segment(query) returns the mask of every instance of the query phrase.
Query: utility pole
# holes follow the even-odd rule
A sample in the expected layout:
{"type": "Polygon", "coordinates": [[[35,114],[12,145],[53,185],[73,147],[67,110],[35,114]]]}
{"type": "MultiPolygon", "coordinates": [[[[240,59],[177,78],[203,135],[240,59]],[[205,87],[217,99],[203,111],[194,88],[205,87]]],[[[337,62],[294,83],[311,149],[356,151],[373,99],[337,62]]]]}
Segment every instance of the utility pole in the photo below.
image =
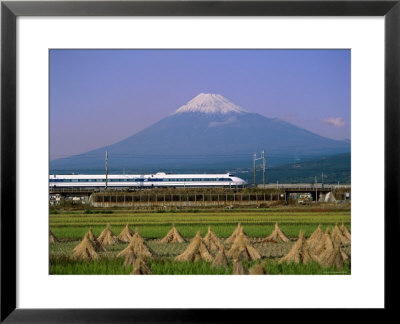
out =
{"type": "Polygon", "coordinates": [[[321,180],[322,178],[321,184],[323,188],[324,185],[324,175],[322,171],[322,173],[321,180]]]}
{"type": "Polygon", "coordinates": [[[263,171],[263,189],[265,189],[265,179],[266,167],[266,163],[264,151],[263,149],[261,152],[262,163],[263,171]]]}
{"type": "Polygon", "coordinates": [[[315,202],[316,204],[318,199],[317,190],[317,178],[315,175],[315,202]]]}
{"type": "Polygon", "coordinates": [[[107,189],[108,183],[108,151],[106,151],[105,160],[105,189],[107,189]]]}
{"type": "Polygon", "coordinates": [[[253,171],[254,183],[254,187],[256,187],[256,153],[254,153],[253,158],[253,171]]]}
{"type": "Polygon", "coordinates": [[[255,152],[253,155],[253,169],[254,183],[254,187],[256,187],[256,161],[261,160],[262,160],[263,174],[263,186],[265,189],[265,167],[266,165],[264,151],[263,149],[261,152],[261,157],[259,158],[257,158],[257,154],[255,152]]]}

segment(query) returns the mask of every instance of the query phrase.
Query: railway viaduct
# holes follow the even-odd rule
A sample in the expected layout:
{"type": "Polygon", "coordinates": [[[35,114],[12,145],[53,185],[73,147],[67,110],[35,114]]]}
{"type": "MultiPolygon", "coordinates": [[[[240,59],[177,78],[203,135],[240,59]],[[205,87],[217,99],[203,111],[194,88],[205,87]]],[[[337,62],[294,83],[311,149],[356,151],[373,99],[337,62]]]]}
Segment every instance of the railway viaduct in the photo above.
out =
{"type": "Polygon", "coordinates": [[[256,188],[244,189],[218,189],[218,192],[205,192],[208,188],[187,188],[184,193],[178,188],[174,194],[170,188],[167,194],[161,188],[156,192],[152,189],[129,190],[125,189],[110,189],[104,190],[104,188],[49,188],[50,197],[62,197],[62,199],[72,199],[80,197],[87,201],[95,202],[100,205],[110,205],[131,203],[133,205],[168,205],[181,204],[198,205],[221,204],[240,203],[238,204],[259,203],[275,200],[288,200],[292,194],[306,193],[311,194],[313,201],[318,201],[321,195],[331,192],[341,195],[336,199],[345,200],[345,192],[350,194],[351,190],[351,185],[314,184],[270,184],[266,185],[260,185],[256,188]],[[89,199],[94,196],[96,199],[89,199]]]}

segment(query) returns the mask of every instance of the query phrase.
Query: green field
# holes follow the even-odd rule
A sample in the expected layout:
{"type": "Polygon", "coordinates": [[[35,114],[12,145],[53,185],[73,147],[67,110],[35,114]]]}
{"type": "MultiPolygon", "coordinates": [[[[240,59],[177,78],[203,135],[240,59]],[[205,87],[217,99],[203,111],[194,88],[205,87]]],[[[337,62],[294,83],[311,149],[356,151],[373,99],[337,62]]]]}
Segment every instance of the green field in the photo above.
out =
{"type": "MultiPolygon", "coordinates": [[[[65,257],[52,257],[50,264],[50,274],[91,275],[128,275],[133,271],[133,266],[125,267],[123,264],[123,259],[104,259],[100,261],[93,261],[89,262],[83,261],[72,261],[65,257]]],[[[222,268],[213,268],[209,263],[203,262],[173,262],[170,260],[154,260],[150,259],[148,262],[151,270],[154,275],[228,275],[232,274],[232,264],[229,265],[228,269],[222,268]]],[[[313,274],[324,275],[336,274],[340,275],[345,274],[350,274],[350,268],[349,264],[345,264],[344,268],[339,270],[334,268],[322,268],[318,263],[298,264],[280,264],[275,260],[265,260],[265,268],[268,275],[277,275],[281,274],[290,275],[309,275],[313,274]]],[[[249,268],[257,262],[243,262],[246,268],[249,268]]]]}
{"type": "MultiPolygon", "coordinates": [[[[300,230],[304,232],[306,237],[310,235],[320,223],[322,230],[343,223],[351,230],[350,206],[330,207],[296,207],[281,206],[274,208],[239,210],[217,210],[157,211],[149,212],[126,210],[58,210],[50,213],[50,229],[61,242],[50,245],[50,274],[129,274],[133,269],[123,267],[123,260],[115,256],[128,244],[118,244],[107,247],[107,252],[101,252],[101,257],[99,261],[73,261],[69,259],[73,249],[77,245],[89,228],[93,227],[94,234],[98,236],[107,224],[111,224],[111,229],[117,236],[128,223],[132,229],[137,229],[146,242],[156,253],[157,257],[148,262],[154,274],[220,274],[231,273],[232,269],[215,269],[205,262],[187,263],[176,263],[171,260],[184,251],[189,243],[160,244],[160,239],[165,236],[171,228],[171,224],[175,224],[180,233],[189,241],[199,231],[204,237],[209,225],[218,237],[222,239],[229,237],[237,226],[238,222],[241,222],[253,245],[260,253],[268,273],[273,274],[319,274],[338,273],[333,269],[323,269],[316,263],[304,265],[279,265],[276,261],[287,253],[296,240],[300,230]],[[281,229],[291,238],[291,242],[278,244],[270,243],[259,243],[260,239],[269,235],[272,231],[277,221],[281,229]]],[[[340,272],[350,274],[349,264],[340,272]]]]}
{"type": "Polygon", "coordinates": [[[210,225],[217,236],[223,238],[229,237],[239,222],[243,225],[247,234],[252,237],[261,237],[269,235],[273,229],[274,224],[278,222],[282,230],[289,236],[298,236],[299,230],[303,230],[306,236],[310,235],[320,223],[323,230],[327,227],[331,227],[338,223],[344,223],[350,230],[350,210],[343,209],[331,210],[316,209],[317,211],[308,210],[304,208],[299,211],[286,210],[282,208],[235,212],[183,211],[178,213],[164,212],[142,212],[116,211],[111,214],[86,214],[85,211],[61,212],[50,214],[50,226],[54,234],[58,237],[73,240],[81,239],[91,226],[95,235],[99,234],[109,222],[113,231],[118,234],[128,222],[132,228],[137,228],[142,237],[149,239],[162,238],[171,229],[171,224],[175,224],[183,236],[188,238],[193,237],[199,230],[203,236],[210,225]]]}

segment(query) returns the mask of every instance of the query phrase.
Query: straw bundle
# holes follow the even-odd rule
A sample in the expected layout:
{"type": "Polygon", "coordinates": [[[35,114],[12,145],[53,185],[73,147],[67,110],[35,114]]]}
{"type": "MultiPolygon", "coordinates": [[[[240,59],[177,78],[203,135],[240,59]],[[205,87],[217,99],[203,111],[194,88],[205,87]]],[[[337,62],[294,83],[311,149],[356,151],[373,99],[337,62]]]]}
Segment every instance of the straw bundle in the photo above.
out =
{"type": "Polygon", "coordinates": [[[310,261],[315,261],[316,259],[315,255],[312,253],[304,237],[304,233],[300,230],[298,241],[294,244],[292,248],[287,255],[281,258],[279,262],[280,264],[284,262],[289,263],[293,262],[297,264],[297,263],[301,263],[305,264],[310,261]]]}
{"type": "Polygon", "coordinates": [[[117,238],[122,242],[129,243],[134,234],[132,230],[130,229],[128,224],[127,223],[125,227],[118,236],[117,238]]]}
{"type": "Polygon", "coordinates": [[[89,235],[90,234],[86,233],[82,241],[74,248],[73,253],[71,257],[74,260],[82,259],[84,260],[88,260],[97,259],[100,257],[99,256],[95,249],[94,243],[90,240],[89,235]]]}
{"type": "Polygon", "coordinates": [[[132,248],[129,248],[124,255],[125,256],[124,265],[125,267],[129,267],[130,265],[134,265],[137,259],[137,256],[132,248]]]}
{"type": "Polygon", "coordinates": [[[228,268],[228,260],[224,252],[224,250],[223,246],[221,246],[212,264],[212,266],[216,268],[221,267],[228,268]]]}
{"type": "Polygon", "coordinates": [[[234,259],[242,259],[250,261],[251,260],[256,260],[261,258],[261,256],[257,250],[251,245],[247,237],[242,233],[235,239],[230,249],[227,253],[227,257],[234,259]]]}
{"type": "Polygon", "coordinates": [[[58,238],[53,234],[51,230],[49,232],[49,239],[50,243],[54,243],[59,242],[58,238]]]}
{"type": "Polygon", "coordinates": [[[328,267],[343,268],[343,266],[345,258],[349,259],[342,249],[338,246],[334,246],[333,248],[325,250],[318,258],[318,262],[324,267],[328,267]]]}
{"type": "Polygon", "coordinates": [[[244,230],[241,224],[241,223],[238,223],[238,225],[234,231],[231,235],[230,237],[225,240],[225,243],[229,243],[227,244],[233,243],[236,238],[241,234],[242,234],[246,236],[248,235],[244,232],[244,230]]]}
{"type": "Polygon", "coordinates": [[[106,251],[105,247],[99,242],[93,233],[92,226],[90,229],[89,227],[88,235],[89,239],[93,242],[96,252],[102,251],[106,251]]]}
{"type": "Polygon", "coordinates": [[[249,274],[252,275],[263,275],[267,274],[265,267],[265,263],[260,263],[256,264],[252,267],[249,270],[249,274]]]}
{"type": "Polygon", "coordinates": [[[207,234],[204,238],[203,241],[209,250],[210,251],[217,251],[222,247],[223,249],[223,245],[217,236],[212,231],[210,226],[209,225],[207,234]]]}
{"type": "Polygon", "coordinates": [[[236,260],[236,258],[233,263],[233,270],[232,274],[235,275],[244,275],[248,274],[248,271],[244,266],[240,260],[236,260]]]}
{"type": "Polygon", "coordinates": [[[313,246],[312,250],[315,255],[321,255],[324,251],[333,249],[334,245],[334,244],[331,238],[329,228],[327,228],[324,235],[323,236],[319,242],[319,243],[313,246]]]}
{"type": "Polygon", "coordinates": [[[345,262],[350,260],[350,256],[341,248],[340,247],[340,252],[344,262],[345,262]]]}
{"type": "Polygon", "coordinates": [[[185,242],[185,239],[184,239],[176,228],[174,224],[173,223],[172,228],[167,234],[161,241],[161,243],[181,243],[185,242]]]}
{"type": "Polygon", "coordinates": [[[137,231],[132,238],[128,246],[117,255],[117,257],[129,257],[129,255],[132,255],[136,257],[134,258],[141,256],[150,257],[148,258],[153,257],[155,253],[148,247],[144,240],[139,234],[137,231]]]}
{"type": "Polygon", "coordinates": [[[103,245],[113,245],[120,242],[119,241],[118,239],[115,235],[111,230],[110,228],[110,224],[107,224],[106,228],[103,230],[98,238],[98,241],[103,245]]]}
{"type": "Polygon", "coordinates": [[[201,237],[200,232],[198,231],[195,236],[190,243],[186,250],[181,254],[175,258],[175,261],[194,261],[203,260],[207,262],[212,262],[213,258],[209,252],[201,237]]]}
{"type": "Polygon", "coordinates": [[[145,257],[140,257],[136,259],[133,270],[131,274],[136,275],[148,275],[152,274],[152,272],[148,265],[147,265],[145,257]]]}
{"type": "Polygon", "coordinates": [[[340,229],[342,233],[347,239],[351,241],[351,234],[345,225],[344,226],[343,222],[340,228],[340,229]]]}
{"type": "Polygon", "coordinates": [[[275,227],[273,232],[267,237],[260,242],[271,242],[275,243],[282,242],[289,242],[290,240],[283,231],[279,228],[278,223],[275,223],[275,227]]]}
{"type": "Polygon", "coordinates": [[[321,229],[321,227],[319,224],[316,230],[315,230],[307,240],[307,242],[311,250],[314,250],[318,245],[322,239],[324,235],[324,233],[321,229]]]}
{"type": "Polygon", "coordinates": [[[336,224],[333,230],[332,231],[331,238],[332,236],[332,241],[337,245],[348,245],[350,244],[350,240],[345,236],[344,236],[342,232],[336,224]]]}

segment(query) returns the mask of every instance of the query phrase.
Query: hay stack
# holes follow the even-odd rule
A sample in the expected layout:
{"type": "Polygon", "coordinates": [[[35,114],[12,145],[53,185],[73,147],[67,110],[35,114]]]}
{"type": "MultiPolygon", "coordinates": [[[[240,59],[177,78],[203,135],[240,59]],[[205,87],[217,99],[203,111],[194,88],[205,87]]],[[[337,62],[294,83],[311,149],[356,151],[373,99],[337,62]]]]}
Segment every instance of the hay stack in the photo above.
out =
{"type": "Polygon", "coordinates": [[[186,250],[181,254],[175,258],[175,261],[192,261],[203,260],[207,262],[212,262],[213,258],[209,252],[201,237],[200,232],[198,231],[195,236],[190,243],[186,250]]]}
{"type": "Polygon", "coordinates": [[[244,266],[240,260],[235,259],[233,263],[233,270],[232,274],[235,275],[247,275],[248,273],[248,271],[244,266]]]}
{"type": "Polygon", "coordinates": [[[340,228],[341,231],[344,236],[351,242],[351,234],[345,225],[344,226],[343,222],[340,228]]]}
{"type": "Polygon", "coordinates": [[[344,261],[348,259],[348,257],[344,251],[339,247],[341,246],[334,246],[333,248],[325,250],[318,258],[318,262],[324,267],[328,267],[343,268],[344,261]]]}
{"type": "Polygon", "coordinates": [[[252,267],[249,270],[249,274],[252,275],[263,275],[267,274],[265,267],[265,263],[260,263],[256,264],[252,267]]]}
{"type": "Polygon", "coordinates": [[[230,237],[225,240],[225,243],[229,243],[227,244],[233,243],[236,238],[241,234],[242,234],[246,236],[248,235],[244,232],[244,230],[241,224],[241,223],[238,223],[238,225],[234,231],[231,235],[230,237]]]}
{"type": "Polygon", "coordinates": [[[290,240],[283,231],[279,228],[278,223],[275,223],[275,227],[273,232],[267,237],[260,242],[271,242],[275,243],[284,242],[289,242],[290,240]]]}
{"type": "Polygon", "coordinates": [[[172,228],[167,234],[161,241],[161,243],[181,243],[186,242],[185,239],[184,239],[176,228],[174,224],[173,223],[172,228]]]}
{"type": "Polygon", "coordinates": [[[50,243],[54,243],[59,242],[58,238],[53,234],[51,230],[49,232],[49,239],[50,243]]]}
{"type": "Polygon", "coordinates": [[[307,240],[307,242],[311,250],[315,250],[324,236],[324,232],[321,230],[321,226],[319,224],[316,230],[315,230],[307,240]]]}
{"type": "Polygon", "coordinates": [[[242,232],[235,240],[232,245],[232,246],[228,252],[227,251],[227,256],[230,258],[240,260],[238,259],[243,259],[248,261],[260,259],[262,257],[261,256],[257,250],[251,245],[249,240],[242,232]]]}
{"type": "Polygon", "coordinates": [[[228,260],[224,252],[224,248],[225,247],[221,246],[212,264],[212,267],[218,268],[221,267],[228,268],[228,260]]]}
{"type": "MultiPolygon", "coordinates": [[[[117,257],[125,257],[127,259],[131,258],[132,260],[130,264],[129,262],[129,265],[135,262],[136,258],[142,256],[150,258],[154,256],[155,254],[153,250],[148,247],[144,240],[139,234],[137,231],[136,232],[133,236],[128,246],[117,255],[117,257]]],[[[124,261],[128,262],[127,260],[124,261]]]]}
{"type": "Polygon", "coordinates": [[[148,265],[147,265],[145,257],[141,256],[142,257],[137,258],[134,264],[134,266],[133,270],[131,274],[136,275],[148,275],[152,274],[152,272],[148,265]]]}
{"type": "Polygon", "coordinates": [[[124,265],[125,267],[129,267],[130,265],[134,265],[137,259],[137,256],[132,248],[129,248],[124,255],[125,256],[124,265]]]}
{"type": "Polygon", "coordinates": [[[310,261],[316,261],[316,256],[313,254],[304,237],[304,233],[300,230],[298,241],[294,244],[292,248],[287,255],[281,258],[279,262],[279,264],[283,263],[284,262],[289,263],[293,262],[297,264],[301,263],[305,264],[310,261]]]}
{"type": "Polygon", "coordinates": [[[119,241],[119,240],[111,230],[110,228],[110,224],[107,224],[106,228],[103,230],[98,238],[98,241],[103,245],[113,245],[120,242],[119,241]]]}
{"type": "Polygon", "coordinates": [[[134,234],[132,230],[130,229],[128,224],[127,223],[125,227],[118,236],[117,238],[122,242],[129,243],[134,234]]]}
{"type": "Polygon", "coordinates": [[[93,242],[96,252],[103,251],[105,252],[106,250],[104,246],[98,241],[93,232],[92,227],[90,227],[88,233],[88,235],[89,239],[93,242]]]}
{"type": "Polygon", "coordinates": [[[350,260],[350,256],[341,248],[340,247],[340,252],[344,262],[345,262],[350,260]]]}
{"type": "Polygon", "coordinates": [[[331,238],[335,245],[345,245],[345,246],[350,244],[350,240],[345,236],[343,234],[337,225],[337,223],[332,231],[331,238]]]}
{"type": "Polygon", "coordinates": [[[327,228],[322,238],[319,242],[319,243],[315,245],[312,249],[312,251],[314,255],[320,255],[326,250],[328,250],[333,249],[334,245],[334,244],[332,241],[329,228],[327,228]]]}
{"type": "Polygon", "coordinates": [[[223,245],[219,239],[211,229],[211,228],[209,225],[207,234],[204,238],[203,241],[209,250],[210,251],[216,251],[220,250],[221,246],[223,249],[223,245]]]}
{"type": "Polygon", "coordinates": [[[85,260],[90,260],[97,259],[100,257],[99,256],[95,249],[94,242],[90,240],[89,235],[90,234],[86,233],[83,239],[80,244],[79,244],[74,248],[73,253],[71,257],[74,260],[82,259],[85,260]]]}

